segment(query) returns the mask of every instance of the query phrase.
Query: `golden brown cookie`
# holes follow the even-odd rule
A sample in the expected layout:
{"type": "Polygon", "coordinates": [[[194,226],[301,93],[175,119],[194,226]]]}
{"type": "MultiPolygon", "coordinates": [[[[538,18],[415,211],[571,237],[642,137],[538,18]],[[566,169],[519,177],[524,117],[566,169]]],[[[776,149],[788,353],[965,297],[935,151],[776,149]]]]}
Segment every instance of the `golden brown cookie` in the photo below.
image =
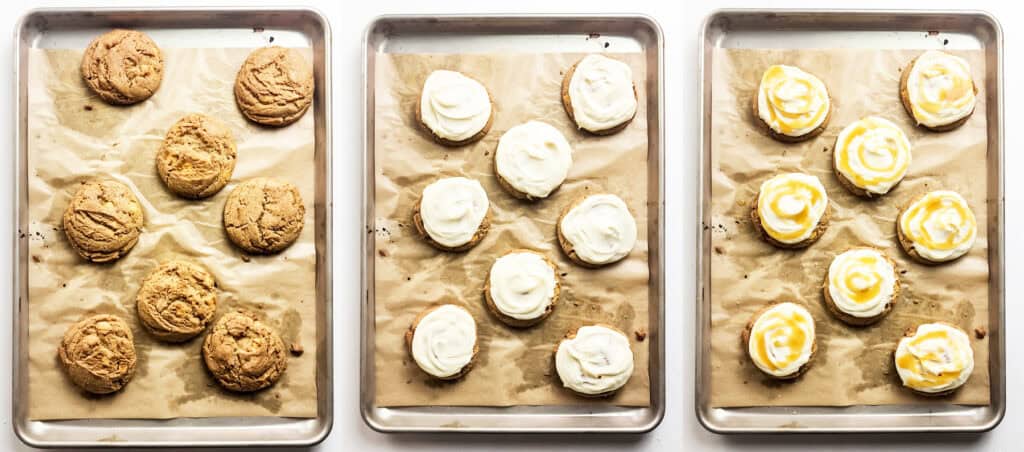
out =
{"type": "Polygon", "coordinates": [[[136,298],[139,319],[147,331],[158,339],[169,342],[183,342],[196,336],[204,330],[216,311],[217,301],[216,283],[212,275],[204,268],[199,265],[185,261],[177,260],[163,263],[149,274],[143,282],[136,298]]]}
{"type": "Polygon", "coordinates": [[[82,78],[90,89],[106,102],[111,104],[126,105],[140,102],[152,96],[162,83],[163,67],[163,55],[159,47],[145,34],[134,30],[114,29],[94,39],[84,52],[81,67],[82,78]]]}
{"type": "Polygon", "coordinates": [[[64,231],[71,245],[83,258],[95,262],[106,262],[115,260],[125,255],[137,242],[143,226],[144,218],[141,205],[130,189],[122,183],[110,179],[86,181],[82,184],[71,200],[63,215],[63,223],[64,231]]]}
{"type": "Polygon", "coordinates": [[[68,328],[58,348],[58,356],[71,381],[85,391],[96,394],[105,394],[118,391],[128,383],[134,375],[137,359],[132,332],[128,324],[119,317],[113,315],[99,314],[82,320],[68,328]]]}
{"type": "Polygon", "coordinates": [[[250,120],[259,124],[270,126],[286,126],[298,120],[310,108],[314,91],[314,76],[312,66],[297,50],[274,46],[254,50],[247,58],[239,70],[234,87],[235,99],[240,111],[250,120]]]}
{"type": "Polygon", "coordinates": [[[258,254],[272,254],[285,249],[297,239],[303,228],[305,209],[300,193],[293,184],[278,179],[258,177],[248,180],[235,187],[228,197],[224,208],[223,221],[229,239],[246,252],[258,254]]]}
{"type": "Polygon", "coordinates": [[[287,367],[286,350],[283,342],[277,332],[255,318],[252,314],[240,312],[231,312],[220,318],[205,339],[202,348],[203,358],[208,370],[221,385],[227,389],[238,392],[251,392],[266,388],[278,381],[287,367]]]}
{"type": "Polygon", "coordinates": [[[204,198],[214,195],[228,183],[235,167],[237,154],[235,142],[230,128],[219,120],[202,114],[190,114],[177,121],[167,133],[157,154],[156,161],[159,176],[170,191],[182,197],[194,199],[204,198]]]}

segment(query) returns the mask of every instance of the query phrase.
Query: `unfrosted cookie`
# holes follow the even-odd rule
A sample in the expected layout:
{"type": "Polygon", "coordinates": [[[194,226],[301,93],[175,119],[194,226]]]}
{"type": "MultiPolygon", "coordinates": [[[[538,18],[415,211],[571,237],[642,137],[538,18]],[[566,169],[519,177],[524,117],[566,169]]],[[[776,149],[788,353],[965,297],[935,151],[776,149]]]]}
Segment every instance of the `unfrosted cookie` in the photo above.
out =
{"type": "Polygon", "coordinates": [[[622,130],[634,119],[638,108],[638,99],[633,79],[632,69],[624,62],[593,53],[581,59],[566,71],[561,87],[561,96],[564,109],[579,129],[598,135],[610,135],[622,130]]]}
{"type": "Polygon", "coordinates": [[[630,345],[629,337],[619,329],[609,325],[596,324],[580,327],[569,331],[561,341],[556,345],[554,353],[555,369],[564,387],[583,397],[604,397],[612,395],[627,383],[634,371],[634,358],[630,345]]]}
{"type": "Polygon", "coordinates": [[[468,373],[476,359],[479,350],[476,324],[475,320],[467,310],[459,306],[451,304],[443,304],[426,309],[416,317],[404,336],[411,356],[421,370],[435,378],[442,380],[452,380],[457,379],[468,373]]]}
{"type": "Polygon", "coordinates": [[[216,311],[217,301],[216,283],[213,277],[205,268],[187,261],[175,260],[160,265],[145,278],[137,295],[137,313],[142,324],[149,333],[161,340],[169,342],[183,342],[196,336],[204,330],[216,311]]]}
{"type": "Polygon", "coordinates": [[[95,38],[85,50],[81,65],[81,74],[88,87],[107,103],[123,105],[133,104],[149,98],[159,87],[162,81],[163,69],[163,55],[159,47],[146,34],[133,30],[115,29],[95,38]]]}
{"type": "Polygon", "coordinates": [[[248,180],[235,187],[229,195],[224,208],[223,221],[229,239],[239,247],[249,253],[262,254],[276,253],[290,246],[299,236],[303,227],[305,208],[299,190],[292,184],[278,179],[258,177],[248,180]]]}
{"type": "Polygon", "coordinates": [[[250,121],[269,126],[286,126],[298,120],[310,108],[314,91],[314,76],[312,66],[297,50],[274,46],[254,50],[247,58],[239,70],[234,87],[235,99],[240,110],[250,121]]]}
{"type": "Polygon", "coordinates": [[[135,372],[137,358],[132,331],[127,323],[119,317],[113,315],[99,314],[82,320],[68,328],[58,348],[58,356],[71,381],[85,391],[96,394],[108,394],[119,390],[131,380],[135,372]]]}
{"type": "Polygon", "coordinates": [[[229,390],[239,392],[253,392],[270,386],[279,380],[287,367],[287,358],[284,344],[277,332],[248,313],[231,312],[220,318],[205,339],[202,348],[203,359],[209,371],[222,386],[229,390]]]}
{"type": "Polygon", "coordinates": [[[212,196],[222,189],[229,181],[235,167],[237,154],[235,140],[229,127],[219,120],[202,114],[190,114],[177,121],[167,133],[156,157],[158,174],[169,190],[182,197],[196,199],[212,196]]]}
{"type": "Polygon", "coordinates": [[[63,223],[64,231],[71,245],[83,258],[95,262],[106,262],[118,259],[127,253],[137,242],[143,226],[144,219],[141,205],[130,189],[122,183],[110,179],[85,181],[72,198],[63,215],[63,223]]]}

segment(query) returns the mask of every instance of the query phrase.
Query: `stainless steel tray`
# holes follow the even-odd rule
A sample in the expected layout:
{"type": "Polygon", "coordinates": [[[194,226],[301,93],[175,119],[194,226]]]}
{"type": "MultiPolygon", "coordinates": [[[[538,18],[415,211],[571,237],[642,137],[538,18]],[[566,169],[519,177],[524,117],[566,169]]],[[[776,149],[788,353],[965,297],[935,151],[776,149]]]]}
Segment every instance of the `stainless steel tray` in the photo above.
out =
{"type": "Polygon", "coordinates": [[[317,257],[317,353],[318,417],[307,419],[272,417],[187,418],[165,420],[129,420],[117,419],[49,421],[34,421],[27,418],[28,396],[28,237],[14,238],[13,317],[13,428],[18,437],[30,446],[45,447],[256,446],[310,445],[322,441],[330,431],[333,421],[331,282],[331,227],[330,28],[326,18],[314,10],[297,8],[151,8],[115,9],[90,8],[86,9],[42,9],[31,11],[21,18],[15,29],[15,106],[16,116],[14,162],[17,173],[14,204],[17,210],[14,230],[28,230],[28,218],[26,114],[29,106],[26,80],[29,50],[35,48],[84,48],[93,37],[113,27],[135,28],[146,32],[158,41],[177,47],[257,47],[265,45],[267,33],[272,33],[275,43],[287,46],[308,46],[313,48],[316,91],[314,98],[315,132],[316,198],[314,204],[317,257]]]}
{"type": "Polygon", "coordinates": [[[710,406],[710,274],[711,232],[698,227],[697,283],[696,374],[695,402],[697,418],[704,427],[716,433],[870,432],[980,432],[992,429],[1002,420],[1005,410],[1004,293],[1004,244],[1002,54],[1002,31],[995,18],[983,12],[948,11],[724,10],[712,13],[705,21],[700,38],[701,91],[702,95],[699,216],[703,224],[710,224],[711,213],[710,122],[713,52],[714,48],[828,48],[833,47],[904,48],[941,48],[946,37],[950,48],[985,50],[987,72],[984,81],[987,95],[988,143],[988,225],[990,278],[989,327],[991,406],[934,405],[923,406],[779,407],[715,408],[710,406]]]}
{"type": "Polygon", "coordinates": [[[385,53],[522,52],[589,52],[601,49],[595,41],[584,39],[595,33],[618,48],[645,52],[647,65],[649,153],[647,177],[649,181],[648,210],[650,289],[650,375],[651,405],[647,407],[588,406],[444,407],[380,407],[375,405],[374,347],[374,235],[362,234],[362,287],[364,298],[362,307],[361,414],[371,428],[384,432],[598,432],[640,433],[653,430],[663,418],[665,406],[663,321],[664,317],[664,227],[662,78],[663,39],[659,26],[649,17],[632,15],[618,16],[531,16],[486,15],[482,16],[449,16],[382,16],[368,25],[364,40],[364,170],[363,183],[364,231],[374,229],[374,82],[376,57],[385,53]]]}

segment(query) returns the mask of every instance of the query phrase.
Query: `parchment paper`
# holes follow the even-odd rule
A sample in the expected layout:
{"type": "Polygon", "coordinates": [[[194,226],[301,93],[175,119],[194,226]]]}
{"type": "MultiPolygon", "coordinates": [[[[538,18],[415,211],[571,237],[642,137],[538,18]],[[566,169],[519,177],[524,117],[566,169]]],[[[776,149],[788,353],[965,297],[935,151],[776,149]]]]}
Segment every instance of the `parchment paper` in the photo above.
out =
{"type": "Polygon", "coordinates": [[[974,328],[988,326],[987,209],[985,63],[982,51],[951,52],[968,59],[980,91],[975,112],[963,127],[951,132],[935,133],[916,127],[900,103],[898,89],[901,68],[922,51],[912,50],[757,50],[717,49],[713,68],[712,119],[712,224],[704,225],[712,230],[711,406],[828,406],[945,403],[984,405],[989,403],[988,341],[975,339],[974,328]],[[906,132],[912,144],[912,162],[905,180],[886,196],[873,200],[861,200],[841,187],[832,169],[832,150],[837,134],[848,124],[871,113],[892,120],[906,132]],[[806,250],[784,251],[765,243],[754,230],[748,215],[762,180],[784,171],[802,171],[818,176],[827,189],[833,211],[830,225],[819,241],[806,250]],[[875,326],[852,328],[832,317],[823,304],[822,286],[831,258],[857,244],[882,248],[898,263],[902,294],[893,311],[875,326]],[[758,127],[750,105],[763,71],[771,64],[794,64],[816,75],[828,85],[834,104],[833,116],[823,135],[798,145],[776,142],[758,127]],[[927,399],[902,388],[891,357],[897,342],[906,329],[931,321],[945,321],[962,327],[972,338],[976,366],[968,382],[952,397],[927,399]],[[933,189],[954,189],[965,197],[978,219],[978,239],[969,254],[954,262],[931,267],[909,261],[896,240],[895,223],[899,209],[917,195],[933,189]],[[790,300],[808,307],[816,321],[818,352],[808,372],[793,382],[777,382],[761,374],[747,357],[739,335],[751,316],[769,302],[790,300]]]}
{"type": "Polygon", "coordinates": [[[31,419],[257,416],[316,417],[315,265],[314,226],[313,110],[292,126],[277,130],[249,124],[236,109],[232,88],[236,72],[251,49],[165,49],[165,75],[160,89],[149,100],[131,107],[110,107],[91,94],[80,79],[81,50],[32,50],[29,62],[28,156],[30,216],[30,234],[29,291],[29,415],[31,419]],[[288,370],[274,387],[249,395],[233,394],[221,389],[208,373],[199,352],[204,335],[180,345],[159,343],[143,330],[135,312],[135,298],[142,279],[161,262],[179,257],[199,262],[213,273],[220,288],[216,318],[237,308],[256,312],[281,334],[286,346],[297,341],[306,351],[301,357],[288,356],[288,370]],[[215,116],[229,125],[237,141],[238,159],[231,183],[212,198],[198,201],[183,200],[168,192],[156,174],[155,155],[168,127],[191,111],[215,116]],[[76,255],[61,229],[61,215],[81,181],[94,177],[111,177],[130,186],[144,208],[145,226],[138,243],[128,255],[111,264],[91,264],[76,255]],[[296,244],[276,256],[243,258],[243,253],[231,245],[222,228],[222,212],[226,197],[238,182],[257,176],[276,176],[296,184],[307,207],[304,228],[296,244]],[[133,327],[138,359],[135,377],[121,392],[105,396],[90,396],[78,390],[66,377],[57,358],[57,347],[67,326],[96,312],[120,315],[133,327]]]}
{"type": "Polygon", "coordinates": [[[648,341],[638,341],[633,333],[648,330],[647,130],[644,83],[646,76],[642,53],[612,55],[631,65],[640,101],[636,118],[623,132],[607,137],[593,137],[577,131],[562,108],[560,97],[562,74],[584,54],[378,55],[375,85],[376,265],[376,404],[380,406],[464,405],[479,406],[611,404],[637,406],[649,405],[648,341]],[[493,172],[493,154],[500,136],[510,128],[531,119],[546,121],[563,132],[573,148],[573,165],[563,186],[547,199],[534,203],[516,200],[500,187],[493,172]],[[626,260],[601,270],[588,270],[567,261],[555,240],[555,223],[564,207],[580,195],[606,191],[620,195],[630,208],[638,225],[638,242],[626,260]],[[594,322],[609,323],[630,335],[636,370],[626,386],[610,399],[584,399],[563,389],[553,368],[553,348],[569,329],[594,322]],[[538,249],[558,264],[562,285],[561,297],[552,315],[536,327],[521,330],[509,328],[496,319],[484,306],[482,286],[494,259],[515,248],[538,249]],[[490,91],[495,109],[494,125],[484,139],[470,146],[451,149],[435,144],[417,126],[415,111],[423,81],[433,69],[459,70],[481,81],[490,91]],[[411,224],[412,209],[425,186],[440,177],[465,176],[479,180],[488,194],[492,218],[490,232],[482,242],[466,253],[441,253],[420,240],[411,224]],[[447,384],[433,381],[410,359],[403,336],[416,315],[435,303],[455,303],[468,309],[477,321],[480,350],[475,368],[464,378],[447,384]]]}

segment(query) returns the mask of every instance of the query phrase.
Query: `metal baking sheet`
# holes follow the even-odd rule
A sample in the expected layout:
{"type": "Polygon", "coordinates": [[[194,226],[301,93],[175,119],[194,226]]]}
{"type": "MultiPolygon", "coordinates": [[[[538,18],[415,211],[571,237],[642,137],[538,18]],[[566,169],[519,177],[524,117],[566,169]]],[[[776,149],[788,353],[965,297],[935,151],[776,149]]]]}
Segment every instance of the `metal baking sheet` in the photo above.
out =
{"type": "Polygon", "coordinates": [[[273,417],[182,418],[166,420],[140,420],[108,419],[45,421],[28,420],[28,401],[28,237],[14,238],[13,315],[13,427],[18,437],[29,446],[40,447],[275,446],[312,445],[323,440],[330,431],[333,422],[331,282],[331,227],[330,28],[327,19],[314,10],[298,8],[196,8],[34,9],[22,17],[15,29],[16,61],[15,73],[16,87],[15,104],[18,121],[16,125],[14,163],[17,173],[14,204],[17,210],[14,230],[28,230],[27,122],[27,75],[29,50],[39,48],[85,48],[94,37],[114,27],[133,28],[146,32],[157,41],[173,47],[260,47],[266,45],[266,35],[272,34],[275,43],[284,46],[307,46],[313,49],[316,90],[314,97],[315,164],[316,168],[314,215],[317,274],[317,417],[309,419],[273,417]]]}
{"type": "Polygon", "coordinates": [[[363,295],[361,339],[361,415],[370,428],[384,432],[598,432],[640,433],[650,431],[660,423],[665,409],[664,355],[664,295],[663,272],[664,267],[663,110],[662,64],[663,42],[661,29],[653,19],[643,16],[569,16],[565,15],[525,16],[488,15],[480,16],[453,15],[449,16],[382,16],[368,25],[364,40],[364,175],[363,186],[364,230],[373,230],[375,217],[374,198],[374,93],[375,63],[378,56],[389,53],[518,52],[589,52],[601,50],[596,42],[584,39],[594,33],[600,34],[602,42],[611,41],[617,49],[642,52],[646,55],[647,73],[649,147],[647,173],[649,183],[648,208],[650,291],[650,379],[651,403],[649,407],[587,406],[443,407],[380,407],[375,405],[374,344],[375,332],[373,235],[362,234],[362,285],[363,295]]]}
{"type": "Polygon", "coordinates": [[[984,50],[986,61],[985,90],[987,94],[988,164],[989,309],[990,384],[991,402],[990,406],[935,405],[907,405],[828,407],[775,407],[715,408],[710,405],[710,313],[711,309],[710,276],[711,231],[698,227],[696,334],[696,374],[695,401],[698,420],[708,430],[719,433],[872,432],[980,432],[992,429],[1002,420],[1005,410],[1004,277],[1003,168],[1002,31],[995,18],[983,12],[864,10],[723,10],[712,13],[704,22],[700,43],[700,65],[702,98],[699,208],[702,224],[710,224],[711,180],[711,106],[713,54],[715,48],[893,48],[916,49],[943,48],[943,40],[949,38],[947,48],[984,50]]]}

